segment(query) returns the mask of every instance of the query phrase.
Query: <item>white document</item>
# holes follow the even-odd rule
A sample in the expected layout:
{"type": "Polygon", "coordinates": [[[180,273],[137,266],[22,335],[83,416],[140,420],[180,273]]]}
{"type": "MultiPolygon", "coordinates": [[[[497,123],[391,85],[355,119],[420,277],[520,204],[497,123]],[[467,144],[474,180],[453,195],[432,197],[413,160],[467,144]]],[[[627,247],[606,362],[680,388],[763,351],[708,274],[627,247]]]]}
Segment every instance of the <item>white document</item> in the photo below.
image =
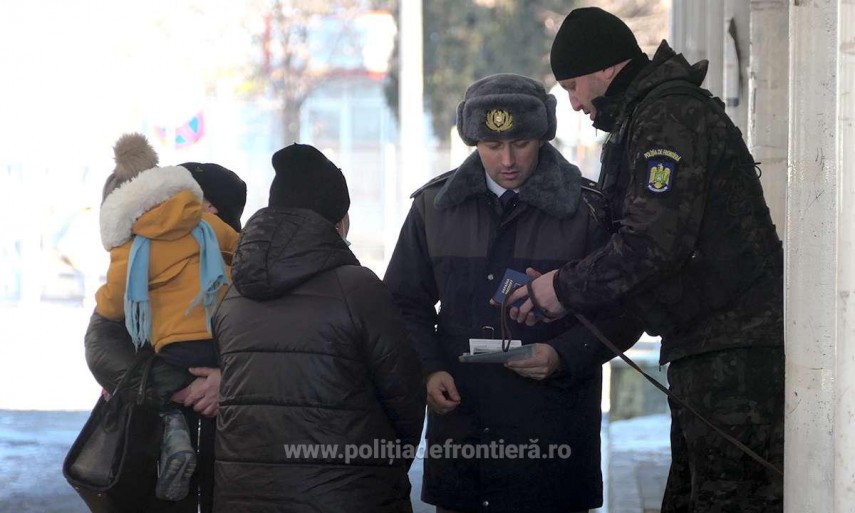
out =
{"type": "Polygon", "coordinates": [[[470,353],[465,353],[459,356],[459,361],[465,363],[469,362],[474,363],[504,363],[510,361],[530,358],[534,356],[534,344],[522,346],[520,340],[514,340],[510,341],[510,347],[508,351],[503,351],[502,346],[502,341],[495,339],[470,339],[470,353]]]}
{"type": "MultiPolygon", "coordinates": [[[[473,355],[477,354],[486,353],[498,352],[503,350],[501,339],[469,339],[469,347],[470,349],[469,354],[473,355]]],[[[510,340],[509,350],[510,349],[521,347],[521,340],[510,340]]]]}

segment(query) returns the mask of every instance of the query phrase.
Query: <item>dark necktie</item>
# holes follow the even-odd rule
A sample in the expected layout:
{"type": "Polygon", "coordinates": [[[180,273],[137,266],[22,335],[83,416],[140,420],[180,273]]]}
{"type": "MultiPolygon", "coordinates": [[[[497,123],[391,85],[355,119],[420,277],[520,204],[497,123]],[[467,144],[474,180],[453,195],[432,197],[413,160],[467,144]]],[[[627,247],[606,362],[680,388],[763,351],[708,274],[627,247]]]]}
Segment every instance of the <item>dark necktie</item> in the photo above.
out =
{"type": "Polygon", "coordinates": [[[508,188],[500,197],[499,195],[499,200],[502,207],[503,211],[507,211],[515,205],[516,201],[515,201],[518,194],[514,191],[508,188]]]}

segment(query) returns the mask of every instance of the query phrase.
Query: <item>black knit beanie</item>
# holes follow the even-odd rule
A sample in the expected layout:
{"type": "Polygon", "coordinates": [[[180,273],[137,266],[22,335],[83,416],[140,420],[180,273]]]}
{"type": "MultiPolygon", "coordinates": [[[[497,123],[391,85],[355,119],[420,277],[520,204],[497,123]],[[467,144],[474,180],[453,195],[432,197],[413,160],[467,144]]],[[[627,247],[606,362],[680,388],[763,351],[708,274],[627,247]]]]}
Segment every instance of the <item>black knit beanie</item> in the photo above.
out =
{"type": "Polygon", "coordinates": [[[217,216],[237,231],[241,231],[241,217],[247,200],[247,187],[245,182],[234,172],[220,165],[213,163],[206,163],[188,162],[180,165],[189,170],[196,182],[200,185],[205,199],[209,201],[218,211],[217,216]]]}
{"type": "Polygon", "coordinates": [[[346,180],[340,169],[313,146],[295,143],[276,152],[271,159],[275,174],[270,188],[269,207],[302,208],[313,210],[334,224],[342,220],[350,208],[350,200],[346,180]]]}
{"type": "Polygon", "coordinates": [[[613,14],[596,7],[577,8],[568,14],[558,31],[553,42],[550,55],[551,68],[556,80],[560,81],[585,75],[599,71],[624,61],[640,56],[642,52],[633,33],[625,23],[613,14]]]}

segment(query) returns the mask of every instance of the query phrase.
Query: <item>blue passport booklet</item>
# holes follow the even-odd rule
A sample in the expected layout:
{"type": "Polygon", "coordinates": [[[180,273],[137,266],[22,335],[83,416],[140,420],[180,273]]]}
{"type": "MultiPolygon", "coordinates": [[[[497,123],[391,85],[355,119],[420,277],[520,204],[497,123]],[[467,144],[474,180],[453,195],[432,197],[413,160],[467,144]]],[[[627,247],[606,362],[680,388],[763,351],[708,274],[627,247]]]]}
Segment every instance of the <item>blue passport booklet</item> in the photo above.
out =
{"type": "MultiPolygon", "coordinates": [[[[506,269],[503,277],[492,299],[496,303],[501,305],[507,295],[517,288],[525,285],[533,279],[526,274],[512,269],[506,269]]],[[[525,302],[526,298],[521,298],[509,306],[519,307],[525,302]]],[[[531,312],[537,317],[543,317],[542,313],[536,306],[531,312]]]]}

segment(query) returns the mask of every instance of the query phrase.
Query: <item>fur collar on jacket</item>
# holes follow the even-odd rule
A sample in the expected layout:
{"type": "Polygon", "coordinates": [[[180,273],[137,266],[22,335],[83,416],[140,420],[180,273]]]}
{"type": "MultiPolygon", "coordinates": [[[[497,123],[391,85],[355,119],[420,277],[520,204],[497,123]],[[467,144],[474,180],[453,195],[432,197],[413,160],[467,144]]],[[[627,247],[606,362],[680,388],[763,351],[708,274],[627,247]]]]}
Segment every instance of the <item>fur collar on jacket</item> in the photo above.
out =
{"type": "MultiPolygon", "coordinates": [[[[576,212],[581,196],[581,173],[577,166],[570,163],[550,143],[545,142],[540,150],[538,165],[535,171],[521,187],[519,193],[519,200],[553,216],[559,218],[568,218],[576,212]]],[[[471,196],[487,192],[484,168],[477,151],[473,151],[449,178],[435,197],[434,204],[438,210],[458,205],[471,196]]]]}
{"type": "Polygon", "coordinates": [[[131,239],[135,222],[145,213],[181,191],[190,190],[201,202],[203,198],[202,189],[187,169],[178,166],[156,167],[142,172],[132,179],[124,183],[108,195],[101,206],[100,213],[100,228],[102,244],[108,251],[125,243],[131,239]]]}

